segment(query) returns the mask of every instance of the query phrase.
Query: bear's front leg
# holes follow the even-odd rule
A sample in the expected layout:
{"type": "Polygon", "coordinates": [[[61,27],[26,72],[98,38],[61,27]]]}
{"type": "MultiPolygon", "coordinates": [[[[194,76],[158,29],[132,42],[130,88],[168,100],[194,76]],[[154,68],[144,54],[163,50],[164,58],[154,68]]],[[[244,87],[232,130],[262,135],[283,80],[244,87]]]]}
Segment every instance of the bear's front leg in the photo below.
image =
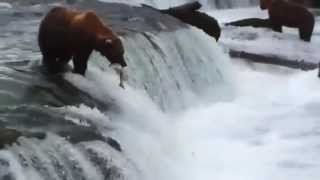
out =
{"type": "Polygon", "coordinates": [[[300,28],[299,31],[299,35],[301,40],[308,42],[312,41],[311,40],[311,35],[313,35],[307,32],[302,28],[300,28]]]}
{"type": "Polygon", "coordinates": [[[310,22],[306,22],[305,25],[301,25],[299,28],[299,33],[300,39],[301,39],[307,42],[310,42],[311,40],[312,35],[314,26],[314,20],[312,23],[312,20],[310,24],[310,22]]]}
{"type": "Polygon", "coordinates": [[[272,22],[272,30],[278,32],[282,33],[282,25],[281,25],[277,23],[272,22]]]}
{"type": "Polygon", "coordinates": [[[87,67],[88,60],[91,53],[92,52],[87,52],[85,53],[80,53],[76,55],[74,55],[73,60],[74,69],[73,72],[79,74],[83,75],[84,77],[87,67]]]}
{"type": "Polygon", "coordinates": [[[42,65],[43,63],[43,65],[49,73],[53,73],[54,74],[62,72],[62,69],[59,62],[57,57],[52,56],[48,57],[50,56],[43,56],[42,65]]]}

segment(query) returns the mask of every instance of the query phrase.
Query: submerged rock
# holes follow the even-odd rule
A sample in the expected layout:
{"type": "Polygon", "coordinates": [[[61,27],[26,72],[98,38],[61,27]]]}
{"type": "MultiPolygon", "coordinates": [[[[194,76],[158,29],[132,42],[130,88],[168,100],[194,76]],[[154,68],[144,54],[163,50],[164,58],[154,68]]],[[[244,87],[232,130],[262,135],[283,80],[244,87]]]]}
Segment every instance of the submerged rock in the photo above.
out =
{"type": "Polygon", "coordinates": [[[247,60],[251,62],[258,63],[269,64],[282,66],[291,68],[296,69],[300,69],[305,71],[317,69],[318,67],[317,63],[307,62],[303,60],[286,59],[280,56],[277,56],[265,54],[259,54],[251,53],[243,51],[234,50],[230,49],[232,50],[229,50],[229,55],[234,58],[239,58],[247,60]]]}
{"type": "Polygon", "coordinates": [[[0,147],[1,149],[5,147],[6,145],[10,145],[16,142],[19,137],[22,136],[22,133],[16,130],[12,129],[0,128],[0,147]]]}
{"type": "Polygon", "coordinates": [[[44,139],[46,136],[46,134],[45,133],[37,132],[25,132],[19,131],[15,129],[4,128],[0,128],[0,149],[2,149],[6,146],[8,145],[12,145],[12,144],[17,142],[18,138],[22,137],[22,136],[30,138],[44,139]]]}
{"type": "Polygon", "coordinates": [[[244,27],[249,26],[257,28],[270,28],[270,29],[272,28],[271,23],[269,19],[250,18],[246,19],[244,19],[236,21],[230,22],[231,23],[226,23],[227,27],[228,25],[235,26],[244,27]]]}
{"type": "MultiPolygon", "coordinates": [[[[105,142],[117,151],[122,152],[122,149],[119,143],[114,139],[110,137],[105,138],[100,134],[90,128],[86,127],[75,127],[74,126],[73,131],[59,131],[58,134],[63,137],[64,137],[72,143],[75,144],[86,141],[94,141],[96,140],[105,142]]],[[[42,140],[46,138],[46,133],[44,132],[36,132],[20,131],[16,129],[2,128],[0,128],[0,149],[2,149],[15,143],[17,143],[17,141],[20,137],[33,138],[39,139],[42,140]]]]}
{"type": "Polygon", "coordinates": [[[107,138],[107,143],[116,150],[119,150],[117,151],[122,152],[122,149],[120,145],[117,141],[110,137],[107,138]]]}

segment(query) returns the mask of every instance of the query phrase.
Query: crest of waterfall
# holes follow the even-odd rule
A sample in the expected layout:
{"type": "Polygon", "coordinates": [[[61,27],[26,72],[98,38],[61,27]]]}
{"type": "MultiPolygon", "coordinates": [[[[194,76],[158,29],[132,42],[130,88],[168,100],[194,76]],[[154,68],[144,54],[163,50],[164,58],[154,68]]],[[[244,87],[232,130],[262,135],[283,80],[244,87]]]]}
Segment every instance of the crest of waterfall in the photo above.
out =
{"type": "MultiPolygon", "coordinates": [[[[215,97],[211,94],[221,94],[217,92],[222,90],[226,91],[228,84],[228,67],[229,60],[223,52],[222,48],[217,45],[216,40],[207,35],[202,31],[195,28],[185,28],[172,32],[150,33],[139,33],[132,37],[123,38],[126,51],[126,58],[129,65],[128,72],[130,76],[129,80],[129,84],[140,89],[144,89],[154,101],[160,105],[162,109],[171,111],[184,109],[190,106],[194,106],[198,102],[209,101],[218,98],[218,96],[215,97]],[[210,98],[206,95],[210,94],[210,98]]],[[[94,58],[101,67],[105,67],[104,61],[98,56],[94,58]]]]}

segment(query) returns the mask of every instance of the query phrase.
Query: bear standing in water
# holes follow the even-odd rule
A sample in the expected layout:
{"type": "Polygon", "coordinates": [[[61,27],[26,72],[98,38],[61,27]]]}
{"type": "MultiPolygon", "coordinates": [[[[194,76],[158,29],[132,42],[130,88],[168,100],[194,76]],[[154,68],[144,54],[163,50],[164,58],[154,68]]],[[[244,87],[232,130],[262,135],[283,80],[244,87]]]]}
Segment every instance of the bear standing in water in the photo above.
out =
{"type": "MultiPolygon", "coordinates": [[[[77,10],[73,10],[62,7],[56,7],[51,10],[48,13],[42,21],[39,28],[38,41],[41,52],[43,56],[43,63],[50,72],[55,73],[61,72],[71,59],[73,60],[74,72],[79,74],[84,75],[86,70],[89,57],[93,50],[100,52],[103,56],[107,57],[111,64],[119,64],[123,67],[125,67],[126,63],[124,59],[124,49],[122,43],[115,33],[113,33],[111,29],[102,23],[102,22],[93,11],[83,12],[77,10]]],[[[121,85],[122,85],[121,75],[120,73],[121,85]]]]}
{"type": "Polygon", "coordinates": [[[280,32],[282,32],[282,26],[293,27],[298,28],[299,30],[300,39],[310,42],[313,31],[315,20],[313,14],[309,12],[306,8],[295,3],[291,3],[284,0],[260,0],[260,8],[264,10],[264,9],[268,9],[269,17],[271,21],[273,30],[280,32]]]}

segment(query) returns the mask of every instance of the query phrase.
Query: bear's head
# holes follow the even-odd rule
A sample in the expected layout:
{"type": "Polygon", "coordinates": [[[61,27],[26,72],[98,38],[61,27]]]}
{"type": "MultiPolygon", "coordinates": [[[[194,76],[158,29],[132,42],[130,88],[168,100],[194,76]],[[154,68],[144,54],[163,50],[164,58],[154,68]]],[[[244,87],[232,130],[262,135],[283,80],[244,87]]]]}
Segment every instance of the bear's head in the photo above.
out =
{"type": "Polygon", "coordinates": [[[120,39],[118,38],[113,39],[100,37],[102,38],[98,38],[96,46],[96,50],[99,52],[109,60],[111,64],[119,64],[123,67],[127,66],[127,65],[124,58],[124,48],[120,39]]]}
{"type": "Polygon", "coordinates": [[[260,0],[260,8],[263,10],[268,9],[268,8],[273,1],[274,0],[260,0]]]}

